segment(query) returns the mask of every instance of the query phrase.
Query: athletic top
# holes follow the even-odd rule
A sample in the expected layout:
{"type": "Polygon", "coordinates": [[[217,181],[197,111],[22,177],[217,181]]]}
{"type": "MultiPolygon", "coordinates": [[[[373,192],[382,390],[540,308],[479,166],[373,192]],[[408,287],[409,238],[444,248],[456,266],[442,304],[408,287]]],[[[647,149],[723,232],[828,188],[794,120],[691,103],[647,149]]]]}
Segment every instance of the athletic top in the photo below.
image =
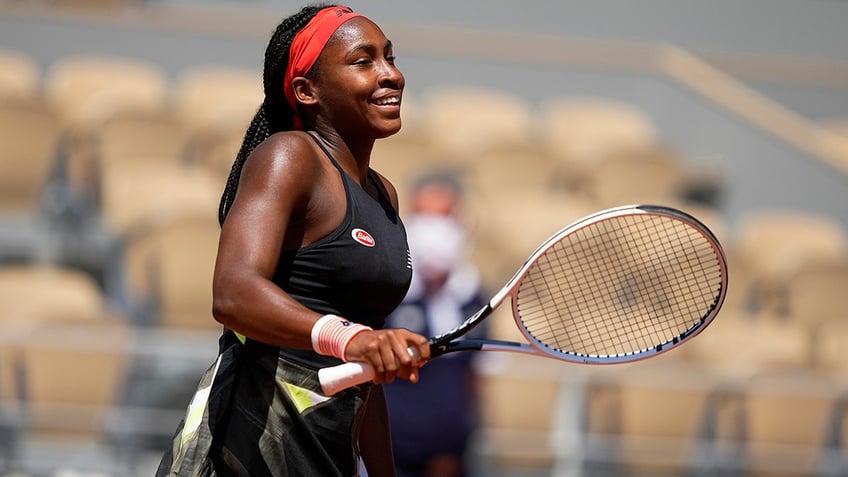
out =
{"type": "MultiPolygon", "coordinates": [[[[344,186],[347,206],[344,218],[338,228],[325,237],[296,251],[284,252],[280,258],[273,281],[295,299],[310,309],[322,314],[335,314],[374,328],[382,328],[386,317],[400,304],[410,285],[412,273],[410,256],[405,229],[387,194],[382,182],[373,170],[369,170],[367,179],[375,185],[379,195],[377,201],[347,174],[318,139],[311,136],[340,173],[344,186]]],[[[280,354],[307,366],[317,368],[337,364],[341,361],[332,357],[320,355],[311,350],[280,348],[280,354]]]]}

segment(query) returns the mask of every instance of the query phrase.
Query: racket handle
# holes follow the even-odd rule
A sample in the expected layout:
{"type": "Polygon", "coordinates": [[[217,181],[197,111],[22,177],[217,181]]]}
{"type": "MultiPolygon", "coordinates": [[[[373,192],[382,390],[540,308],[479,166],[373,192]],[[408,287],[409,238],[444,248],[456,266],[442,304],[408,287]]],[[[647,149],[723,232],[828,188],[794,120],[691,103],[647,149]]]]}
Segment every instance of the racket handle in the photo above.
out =
{"type": "MultiPolygon", "coordinates": [[[[375,377],[376,373],[374,369],[370,364],[361,362],[349,362],[338,365],[320,369],[318,372],[318,378],[323,392],[325,396],[331,396],[344,389],[370,381],[375,377]]],[[[419,356],[418,350],[411,347],[406,350],[416,361],[419,356]]]]}
{"type": "Polygon", "coordinates": [[[325,396],[331,396],[342,390],[372,380],[376,374],[374,368],[370,364],[357,362],[350,362],[326,368],[320,369],[318,373],[318,378],[325,396]]]}

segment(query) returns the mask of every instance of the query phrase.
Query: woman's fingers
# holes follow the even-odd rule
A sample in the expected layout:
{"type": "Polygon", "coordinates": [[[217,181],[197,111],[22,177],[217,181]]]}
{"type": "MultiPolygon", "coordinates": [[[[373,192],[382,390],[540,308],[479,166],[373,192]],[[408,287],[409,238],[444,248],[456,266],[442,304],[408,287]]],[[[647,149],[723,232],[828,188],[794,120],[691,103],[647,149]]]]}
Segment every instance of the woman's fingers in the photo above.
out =
{"type": "Polygon", "coordinates": [[[371,363],[376,372],[374,383],[389,383],[397,377],[415,382],[418,380],[418,368],[424,364],[430,355],[428,342],[425,337],[404,329],[388,329],[365,332],[359,335],[350,343],[346,355],[349,361],[359,361],[371,363]]]}

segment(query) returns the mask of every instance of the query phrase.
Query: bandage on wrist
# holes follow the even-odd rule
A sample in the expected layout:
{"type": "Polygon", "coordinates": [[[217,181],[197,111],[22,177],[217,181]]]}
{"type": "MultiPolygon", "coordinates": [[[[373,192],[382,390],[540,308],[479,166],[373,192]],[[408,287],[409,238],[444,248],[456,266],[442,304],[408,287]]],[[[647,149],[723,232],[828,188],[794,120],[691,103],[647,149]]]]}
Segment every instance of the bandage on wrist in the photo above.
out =
{"type": "Polygon", "coordinates": [[[314,325],[311,332],[311,338],[313,349],[319,354],[331,356],[347,361],[345,358],[345,352],[351,340],[360,333],[373,330],[371,327],[355,323],[335,315],[328,314],[320,318],[314,325]]]}

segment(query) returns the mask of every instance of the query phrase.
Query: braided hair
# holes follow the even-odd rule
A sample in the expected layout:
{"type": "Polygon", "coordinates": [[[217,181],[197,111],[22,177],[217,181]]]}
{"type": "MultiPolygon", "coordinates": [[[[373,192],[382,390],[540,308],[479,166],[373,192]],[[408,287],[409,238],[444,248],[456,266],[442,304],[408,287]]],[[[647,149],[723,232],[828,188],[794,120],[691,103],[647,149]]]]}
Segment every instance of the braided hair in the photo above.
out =
{"type": "MultiPolygon", "coordinates": [[[[291,130],[295,112],[286,99],[283,86],[286,69],[289,61],[291,43],[296,35],[320,10],[336,5],[323,4],[306,6],[296,13],[282,20],[274,32],[266,49],[264,62],[263,85],[265,98],[248,127],[230,172],[219,206],[219,222],[222,226],[235,197],[242,169],[247,158],[260,143],[276,132],[291,130]]],[[[314,76],[316,68],[313,68],[306,76],[314,76]]]]}

